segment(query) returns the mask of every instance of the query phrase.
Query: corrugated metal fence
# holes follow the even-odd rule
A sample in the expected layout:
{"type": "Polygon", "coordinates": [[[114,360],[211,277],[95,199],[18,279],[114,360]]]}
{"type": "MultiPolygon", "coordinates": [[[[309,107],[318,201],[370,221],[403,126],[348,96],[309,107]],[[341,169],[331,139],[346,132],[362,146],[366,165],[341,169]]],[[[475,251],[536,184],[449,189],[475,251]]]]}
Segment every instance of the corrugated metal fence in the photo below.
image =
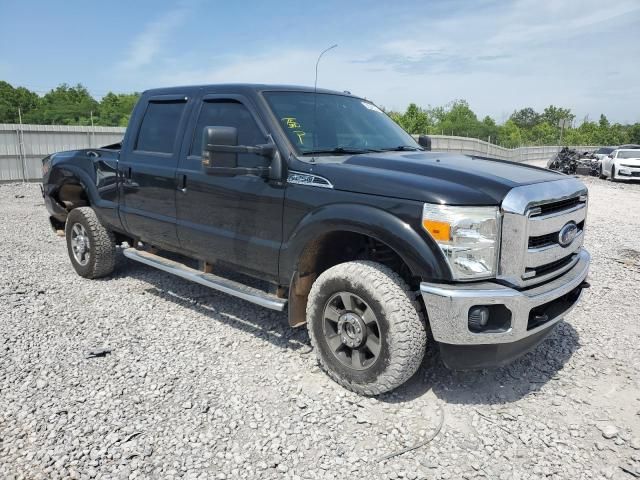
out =
{"type": "Polygon", "coordinates": [[[0,182],[31,180],[36,180],[42,177],[40,160],[49,154],[54,152],[84,148],[98,147],[118,142],[122,139],[125,129],[121,127],[55,126],[45,125],[34,125],[0,124],[0,182]]]}
{"type": "MultiPolygon", "coordinates": [[[[126,130],[122,127],[59,126],[37,125],[0,124],[0,182],[34,180],[41,178],[41,167],[40,160],[47,155],[59,151],[97,147],[119,142],[122,138],[126,130]]],[[[562,147],[552,146],[522,147],[514,149],[508,149],[478,139],[452,136],[432,135],[432,150],[445,151],[496,158],[518,162],[540,160],[547,160],[562,147]]],[[[579,150],[592,150],[595,146],[575,146],[579,150]]]]}

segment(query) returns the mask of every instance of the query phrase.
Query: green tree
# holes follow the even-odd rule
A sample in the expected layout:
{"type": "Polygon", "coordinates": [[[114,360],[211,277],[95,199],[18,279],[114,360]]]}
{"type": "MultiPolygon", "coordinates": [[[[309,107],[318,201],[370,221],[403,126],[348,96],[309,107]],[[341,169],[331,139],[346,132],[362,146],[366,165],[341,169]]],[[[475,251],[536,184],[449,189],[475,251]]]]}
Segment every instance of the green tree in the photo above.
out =
{"type": "Polygon", "coordinates": [[[404,129],[411,134],[423,134],[427,133],[427,130],[431,123],[428,113],[424,110],[412,102],[407,108],[404,114],[391,113],[391,117],[404,129]]]}
{"type": "Polygon", "coordinates": [[[460,136],[479,137],[482,129],[481,124],[476,115],[471,109],[468,103],[464,100],[456,100],[448,104],[444,111],[439,113],[439,120],[436,126],[436,131],[442,131],[446,134],[451,134],[460,136]]]}
{"type": "Polygon", "coordinates": [[[537,125],[541,122],[541,115],[532,108],[528,107],[518,110],[514,111],[510,118],[520,129],[528,129],[532,128],[537,125]]]}
{"type": "Polygon", "coordinates": [[[36,109],[39,99],[37,94],[23,87],[19,87],[15,88],[5,81],[0,81],[0,123],[19,123],[19,117],[18,108],[23,116],[36,109]]]}
{"type": "Polygon", "coordinates": [[[544,121],[533,126],[529,134],[529,138],[531,142],[536,144],[543,145],[550,145],[554,144],[558,142],[558,128],[551,125],[548,122],[544,121]]]}
{"type": "Polygon", "coordinates": [[[630,143],[640,144],[640,123],[636,123],[630,126],[629,125],[628,134],[628,138],[630,143]]]}
{"type": "Polygon", "coordinates": [[[87,125],[91,123],[90,117],[93,111],[93,115],[97,115],[98,103],[90,94],[86,88],[80,84],[72,88],[66,84],[62,84],[49,92],[42,97],[38,103],[38,107],[28,114],[26,118],[29,123],[34,123],[68,125],[87,125]]]}
{"type": "Polygon", "coordinates": [[[543,112],[540,116],[540,121],[546,122],[552,126],[558,127],[560,120],[567,119],[571,122],[575,119],[575,115],[571,113],[571,110],[559,107],[552,105],[547,106],[543,112]]]}
{"type": "Polygon", "coordinates": [[[600,128],[605,130],[610,128],[610,123],[607,118],[604,114],[601,114],[599,120],[599,124],[600,128]]]}
{"type": "Polygon", "coordinates": [[[509,148],[515,148],[522,145],[522,134],[520,128],[511,120],[507,120],[500,130],[499,143],[509,148]]]}
{"type": "Polygon", "coordinates": [[[98,118],[96,124],[107,126],[127,126],[129,118],[135,104],[139,98],[139,93],[127,94],[117,94],[110,92],[101,99],[98,109],[98,118]]]}
{"type": "Polygon", "coordinates": [[[499,132],[500,128],[496,123],[494,119],[489,116],[485,116],[481,123],[479,127],[479,135],[480,139],[487,141],[491,140],[491,143],[495,143],[498,139],[499,132]]]}

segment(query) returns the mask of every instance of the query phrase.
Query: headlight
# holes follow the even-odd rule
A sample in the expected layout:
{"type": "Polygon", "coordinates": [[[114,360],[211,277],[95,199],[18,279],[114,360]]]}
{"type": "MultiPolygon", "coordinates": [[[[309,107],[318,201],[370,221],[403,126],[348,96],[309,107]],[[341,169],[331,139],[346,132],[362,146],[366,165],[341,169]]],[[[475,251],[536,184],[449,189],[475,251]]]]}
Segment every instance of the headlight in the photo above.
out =
{"type": "Polygon", "coordinates": [[[500,215],[498,207],[466,207],[425,204],[423,208],[422,226],[438,244],[444,254],[451,269],[453,276],[456,280],[468,280],[492,277],[496,275],[498,256],[500,229],[500,215]]]}

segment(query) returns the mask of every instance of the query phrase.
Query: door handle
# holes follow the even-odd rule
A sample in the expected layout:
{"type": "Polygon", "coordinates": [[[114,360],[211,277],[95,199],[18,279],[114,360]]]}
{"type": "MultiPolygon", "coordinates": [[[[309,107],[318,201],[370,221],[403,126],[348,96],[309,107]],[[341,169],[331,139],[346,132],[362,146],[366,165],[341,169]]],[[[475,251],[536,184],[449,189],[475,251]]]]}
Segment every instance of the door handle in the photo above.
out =
{"type": "Polygon", "coordinates": [[[122,183],[122,188],[126,191],[136,191],[139,189],[139,185],[136,183],[132,181],[132,168],[130,167],[129,166],[125,172],[125,177],[123,182],[122,183]]]}
{"type": "Polygon", "coordinates": [[[187,175],[185,174],[183,174],[181,180],[180,187],[179,185],[178,190],[182,192],[182,193],[186,193],[187,191],[187,175]]]}

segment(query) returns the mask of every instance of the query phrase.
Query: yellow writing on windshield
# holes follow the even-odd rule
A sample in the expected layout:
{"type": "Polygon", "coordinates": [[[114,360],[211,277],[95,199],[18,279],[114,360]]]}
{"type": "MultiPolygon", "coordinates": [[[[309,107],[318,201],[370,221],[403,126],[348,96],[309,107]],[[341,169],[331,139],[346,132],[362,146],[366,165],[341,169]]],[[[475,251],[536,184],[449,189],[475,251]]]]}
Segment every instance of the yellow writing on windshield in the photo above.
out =
{"type": "Polygon", "coordinates": [[[300,124],[295,117],[285,117],[281,119],[287,126],[287,127],[291,129],[300,128],[301,126],[300,124]]]}
{"type": "Polygon", "coordinates": [[[301,145],[304,144],[304,137],[306,134],[305,132],[300,130],[297,130],[292,133],[297,134],[299,142],[301,145]]]}

